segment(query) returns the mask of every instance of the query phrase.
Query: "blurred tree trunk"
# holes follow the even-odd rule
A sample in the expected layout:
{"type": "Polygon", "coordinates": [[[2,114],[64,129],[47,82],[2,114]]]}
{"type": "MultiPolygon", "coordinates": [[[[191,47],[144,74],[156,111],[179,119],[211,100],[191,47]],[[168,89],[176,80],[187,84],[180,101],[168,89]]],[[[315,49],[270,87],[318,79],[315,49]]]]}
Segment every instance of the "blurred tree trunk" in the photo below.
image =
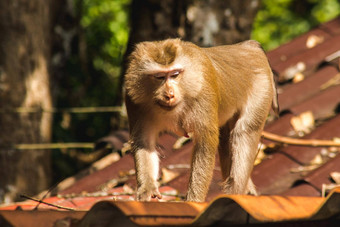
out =
{"type": "Polygon", "coordinates": [[[213,46],[225,44],[230,44],[248,39],[250,38],[253,20],[259,8],[260,4],[259,0],[247,0],[237,1],[227,0],[223,1],[217,0],[165,0],[161,1],[151,0],[132,0],[131,25],[131,31],[129,43],[130,50],[134,43],[147,40],[158,40],[173,37],[180,37],[185,40],[191,41],[200,46],[213,46]]]}
{"type": "Polygon", "coordinates": [[[32,113],[14,113],[10,110],[19,107],[26,109],[32,108],[47,109],[52,109],[52,102],[50,88],[49,68],[50,52],[50,1],[28,0],[0,0],[0,106],[1,110],[0,127],[0,202],[7,202],[18,199],[18,194],[24,194],[33,195],[47,188],[50,182],[51,167],[49,151],[33,150],[25,150],[21,151],[13,149],[13,144],[50,142],[52,117],[51,113],[46,112],[32,113]]]}
{"type": "Polygon", "coordinates": [[[259,0],[244,0],[240,1],[228,0],[223,1],[215,0],[206,1],[202,0],[194,0],[187,10],[186,15],[189,26],[188,37],[184,37],[201,46],[213,46],[227,44],[231,44],[249,39],[252,29],[252,24],[260,5],[259,0]]]}
{"type": "MultiPolygon", "coordinates": [[[[206,47],[234,43],[249,39],[250,37],[253,22],[260,5],[260,0],[244,0],[240,1],[226,0],[166,0],[159,1],[155,0],[133,0],[131,8],[131,29],[129,42],[125,56],[130,54],[135,44],[142,41],[146,41],[159,40],[174,37],[179,37],[184,40],[191,41],[200,46],[206,47]]],[[[123,82],[121,77],[121,86],[123,82]]]]}

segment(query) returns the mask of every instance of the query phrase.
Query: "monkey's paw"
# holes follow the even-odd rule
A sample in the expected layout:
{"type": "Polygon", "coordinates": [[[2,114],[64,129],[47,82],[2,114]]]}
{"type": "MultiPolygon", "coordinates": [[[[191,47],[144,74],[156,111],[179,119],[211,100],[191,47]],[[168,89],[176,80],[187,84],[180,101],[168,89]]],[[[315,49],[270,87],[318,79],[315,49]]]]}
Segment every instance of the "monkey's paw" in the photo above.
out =
{"type": "Polygon", "coordinates": [[[152,197],[153,198],[157,198],[160,199],[163,198],[158,189],[158,187],[144,186],[144,187],[142,186],[138,188],[137,193],[137,200],[140,201],[150,201],[152,197]]]}

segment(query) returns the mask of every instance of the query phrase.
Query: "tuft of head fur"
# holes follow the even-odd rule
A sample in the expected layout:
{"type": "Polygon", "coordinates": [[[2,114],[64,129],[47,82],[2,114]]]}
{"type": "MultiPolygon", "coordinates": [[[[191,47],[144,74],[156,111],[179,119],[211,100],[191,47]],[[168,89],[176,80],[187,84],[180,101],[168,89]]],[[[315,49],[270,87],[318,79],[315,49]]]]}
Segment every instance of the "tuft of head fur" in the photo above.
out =
{"type": "Polygon", "coordinates": [[[137,44],[135,50],[130,57],[130,60],[137,59],[141,59],[142,55],[145,64],[153,62],[163,66],[167,66],[172,64],[175,60],[178,55],[179,52],[181,47],[181,40],[179,39],[169,39],[169,40],[153,42],[144,42],[137,44]]]}

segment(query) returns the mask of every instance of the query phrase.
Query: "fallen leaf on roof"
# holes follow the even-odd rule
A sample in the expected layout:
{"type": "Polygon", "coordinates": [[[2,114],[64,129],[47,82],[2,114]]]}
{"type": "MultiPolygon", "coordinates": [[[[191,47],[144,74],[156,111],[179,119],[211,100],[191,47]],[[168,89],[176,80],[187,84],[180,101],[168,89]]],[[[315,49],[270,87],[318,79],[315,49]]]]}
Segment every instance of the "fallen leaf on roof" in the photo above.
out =
{"type": "Polygon", "coordinates": [[[173,171],[166,168],[162,168],[161,171],[162,175],[161,180],[162,178],[162,183],[164,184],[169,182],[179,176],[180,174],[179,172],[173,171]]]}
{"type": "Polygon", "coordinates": [[[332,179],[333,179],[335,183],[340,184],[340,172],[331,172],[330,175],[332,179]]]}
{"type": "Polygon", "coordinates": [[[261,163],[267,156],[265,152],[263,151],[267,149],[267,146],[265,144],[261,143],[260,142],[259,147],[258,153],[255,160],[254,165],[257,165],[261,163]]]}
{"type": "Polygon", "coordinates": [[[298,73],[299,73],[303,72],[306,68],[306,66],[304,62],[298,62],[298,63],[294,65],[287,68],[279,79],[280,82],[282,82],[290,80],[298,73]]]}
{"type": "Polygon", "coordinates": [[[335,184],[331,183],[333,184],[322,184],[322,197],[326,197],[327,193],[333,190],[334,189],[339,188],[340,184],[335,184]]]}
{"type": "Polygon", "coordinates": [[[123,148],[121,150],[122,155],[124,155],[129,152],[131,151],[131,142],[129,141],[123,144],[123,148]]]}
{"type": "Polygon", "coordinates": [[[296,168],[293,168],[289,171],[292,173],[299,173],[308,172],[316,169],[321,165],[310,165],[306,166],[300,166],[296,168]]]}
{"type": "Polygon", "coordinates": [[[311,35],[307,38],[306,43],[306,47],[308,48],[312,48],[321,43],[324,41],[324,37],[323,36],[311,35]]]}
{"type": "Polygon", "coordinates": [[[311,160],[310,165],[320,165],[324,163],[324,160],[321,154],[318,154],[311,160]]]}
{"type": "Polygon", "coordinates": [[[303,81],[305,78],[304,74],[300,72],[299,72],[295,74],[293,79],[293,83],[297,83],[303,81]]]}
{"type": "Polygon", "coordinates": [[[325,163],[325,159],[323,155],[321,154],[317,154],[310,162],[308,165],[304,166],[300,166],[296,168],[292,168],[291,171],[291,173],[300,173],[304,172],[311,171],[319,167],[323,164],[325,163]]]}
{"type": "Polygon", "coordinates": [[[135,175],[135,169],[131,169],[127,171],[120,171],[119,174],[120,177],[131,176],[135,175]]]}
{"type": "Polygon", "coordinates": [[[295,131],[300,135],[303,135],[308,134],[314,129],[315,125],[315,121],[313,113],[310,111],[306,111],[297,116],[293,117],[292,117],[290,122],[295,131]]]}
{"type": "Polygon", "coordinates": [[[129,179],[127,176],[122,176],[124,177],[120,177],[116,179],[112,179],[104,184],[100,185],[99,188],[102,191],[106,191],[115,187],[125,182],[129,179]]]}
{"type": "Polygon", "coordinates": [[[173,149],[176,150],[177,150],[181,148],[187,143],[191,141],[191,138],[189,137],[181,136],[183,137],[179,137],[175,143],[174,142],[173,149]]]}

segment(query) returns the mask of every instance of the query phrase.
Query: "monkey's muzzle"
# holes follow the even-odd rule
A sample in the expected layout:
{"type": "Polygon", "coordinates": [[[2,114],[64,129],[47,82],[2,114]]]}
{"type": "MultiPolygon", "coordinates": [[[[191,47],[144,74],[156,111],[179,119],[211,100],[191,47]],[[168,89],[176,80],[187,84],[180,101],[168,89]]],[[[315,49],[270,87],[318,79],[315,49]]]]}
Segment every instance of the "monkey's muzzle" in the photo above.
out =
{"type": "Polygon", "coordinates": [[[178,103],[170,103],[172,104],[165,102],[163,102],[160,100],[155,103],[160,107],[165,110],[170,111],[174,109],[176,108],[174,107],[176,107],[178,103]]]}

